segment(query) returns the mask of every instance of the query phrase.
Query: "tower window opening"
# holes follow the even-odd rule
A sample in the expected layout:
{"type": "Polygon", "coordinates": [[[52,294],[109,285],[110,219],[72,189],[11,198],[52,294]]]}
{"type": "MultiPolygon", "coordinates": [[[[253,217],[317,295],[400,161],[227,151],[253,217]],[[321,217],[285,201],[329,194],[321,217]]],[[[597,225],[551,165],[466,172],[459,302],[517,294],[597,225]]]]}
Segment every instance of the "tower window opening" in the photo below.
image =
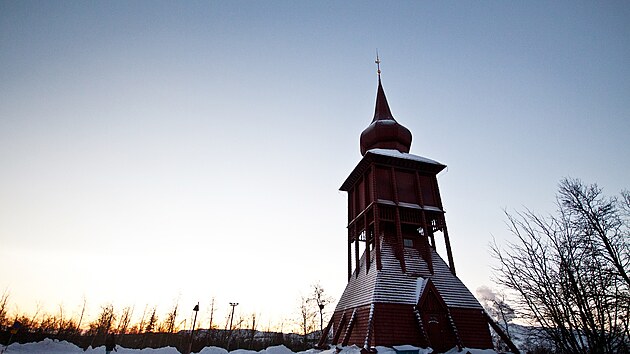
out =
{"type": "Polygon", "coordinates": [[[353,241],[351,245],[352,253],[350,257],[350,265],[352,272],[352,273],[356,272],[357,265],[357,261],[355,253],[355,249],[356,243],[359,241],[353,241]]]}
{"type": "Polygon", "coordinates": [[[404,248],[405,247],[414,247],[414,243],[412,239],[405,238],[403,241],[404,248]]]}
{"type": "MultiPolygon", "coordinates": [[[[350,257],[351,267],[353,273],[357,271],[361,268],[361,259],[363,259],[365,255],[366,248],[368,244],[366,237],[366,232],[364,229],[358,236],[351,244],[352,256],[350,257]],[[356,252],[358,246],[358,254],[354,252],[356,252]]],[[[369,249],[372,250],[372,248],[369,249]]]]}
{"type": "MultiPolygon", "coordinates": [[[[366,243],[362,242],[360,242],[359,245],[359,256],[360,254],[359,260],[358,269],[361,269],[361,261],[365,256],[366,247],[366,243]]],[[[363,262],[365,262],[364,260],[363,262]]]]}
{"type": "Polygon", "coordinates": [[[438,254],[445,258],[447,254],[446,246],[444,240],[444,236],[443,232],[438,230],[434,233],[434,237],[436,244],[436,250],[438,254]]]}

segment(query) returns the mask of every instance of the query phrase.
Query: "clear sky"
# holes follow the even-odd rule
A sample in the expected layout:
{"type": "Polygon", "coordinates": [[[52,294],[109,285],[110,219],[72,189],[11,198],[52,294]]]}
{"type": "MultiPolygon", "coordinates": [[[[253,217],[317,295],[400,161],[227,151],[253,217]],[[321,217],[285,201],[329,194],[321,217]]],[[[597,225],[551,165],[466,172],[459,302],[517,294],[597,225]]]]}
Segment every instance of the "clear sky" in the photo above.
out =
{"type": "Polygon", "coordinates": [[[77,312],[84,296],[91,312],[111,301],[117,308],[135,305],[137,315],[148,304],[165,313],[177,299],[184,310],[200,300],[203,317],[213,296],[222,320],[231,302],[238,302],[240,314],[258,313],[263,322],[280,322],[296,316],[298,299],[316,280],[337,300],[346,283],[346,195],[337,189],[360,159],[359,135],[372,119],[377,83],[374,51],[380,50],[383,83],[394,117],[414,134],[411,152],[449,165],[438,177],[459,277],[472,290],[491,283],[488,245],[494,235],[501,243],[508,238],[503,209],[552,212],[557,182],[566,175],[597,183],[610,195],[630,186],[630,3],[626,1],[585,2],[337,1],[0,1],[0,291],[9,290],[12,311],[33,313],[38,305],[54,313],[61,304],[67,312],[77,312]]]}

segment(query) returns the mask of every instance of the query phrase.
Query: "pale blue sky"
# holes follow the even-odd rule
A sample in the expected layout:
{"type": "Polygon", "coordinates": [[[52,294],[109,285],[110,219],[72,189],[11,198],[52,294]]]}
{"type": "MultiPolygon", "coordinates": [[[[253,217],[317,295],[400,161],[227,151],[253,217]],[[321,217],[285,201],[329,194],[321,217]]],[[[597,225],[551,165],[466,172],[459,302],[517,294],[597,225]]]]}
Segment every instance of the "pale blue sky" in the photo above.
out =
{"type": "Polygon", "coordinates": [[[383,83],[394,117],[414,134],[411,152],[449,165],[439,178],[458,275],[473,290],[490,282],[488,244],[494,235],[499,241],[508,238],[503,211],[526,208],[552,212],[557,183],[564,175],[599,183],[609,195],[630,187],[630,4],[626,2],[385,2],[211,1],[191,2],[127,1],[0,1],[0,290],[7,288],[20,311],[32,312],[38,303],[54,312],[60,303],[75,312],[84,295],[93,310],[106,301],[118,306],[135,305],[138,312],[148,303],[165,312],[179,295],[183,307],[201,301],[202,313],[214,295],[224,317],[229,301],[237,301],[243,313],[259,312],[264,321],[280,322],[296,313],[298,296],[317,280],[337,299],[346,281],[346,197],[336,190],[360,159],[359,135],[372,119],[376,89],[375,50],[380,50],[383,83]]]}

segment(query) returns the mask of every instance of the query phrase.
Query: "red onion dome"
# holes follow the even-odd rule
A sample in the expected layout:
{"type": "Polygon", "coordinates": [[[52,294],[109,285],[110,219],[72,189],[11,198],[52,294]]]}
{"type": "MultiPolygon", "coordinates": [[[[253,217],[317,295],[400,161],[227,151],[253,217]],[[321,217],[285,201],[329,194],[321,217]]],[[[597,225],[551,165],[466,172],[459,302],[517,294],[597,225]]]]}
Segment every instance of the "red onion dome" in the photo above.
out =
{"type": "Polygon", "coordinates": [[[361,133],[360,144],[361,154],[364,155],[368,150],[377,148],[397,150],[404,153],[408,153],[410,149],[412,138],[411,132],[405,127],[397,122],[393,117],[390,110],[381,82],[379,77],[379,80],[374,118],[370,125],[361,133]]]}

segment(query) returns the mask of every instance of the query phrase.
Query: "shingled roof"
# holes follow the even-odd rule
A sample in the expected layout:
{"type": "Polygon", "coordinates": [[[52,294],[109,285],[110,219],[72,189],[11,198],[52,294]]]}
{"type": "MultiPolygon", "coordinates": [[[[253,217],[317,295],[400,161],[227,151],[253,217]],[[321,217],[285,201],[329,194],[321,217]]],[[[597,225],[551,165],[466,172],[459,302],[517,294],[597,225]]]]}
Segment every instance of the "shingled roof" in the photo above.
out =
{"type": "Polygon", "coordinates": [[[344,310],[375,303],[416,304],[428,279],[432,281],[448,307],[482,308],[478,301],[457,276],[453,275],[445,262],[435,250],[431,250],[434,269],[434,274],[430,273],[428,266],[416,248],[405,248],[404,253],[407,272],[403,272],[400,266],[400,262],[395,258],[393,246],[387,242],[383,242],[381,246],[382,268],[379,272],[374,261],[375,252],[371,252],[371,268],[366,272],[365,252],[361,259],[359,268],[355,270],[347,285],[335,311],[344,310]]]}

